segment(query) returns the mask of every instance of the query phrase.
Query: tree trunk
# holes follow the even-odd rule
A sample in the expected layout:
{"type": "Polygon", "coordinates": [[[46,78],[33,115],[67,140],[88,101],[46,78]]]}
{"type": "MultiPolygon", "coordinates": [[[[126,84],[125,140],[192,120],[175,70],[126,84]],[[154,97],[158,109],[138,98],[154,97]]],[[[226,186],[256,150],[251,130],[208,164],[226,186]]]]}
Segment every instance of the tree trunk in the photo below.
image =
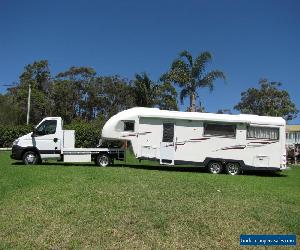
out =
{"type": "Polygon", "coordinates": [[[194,91],[190,96],[190,112],[196,112],[196,94],[194,91]]]}

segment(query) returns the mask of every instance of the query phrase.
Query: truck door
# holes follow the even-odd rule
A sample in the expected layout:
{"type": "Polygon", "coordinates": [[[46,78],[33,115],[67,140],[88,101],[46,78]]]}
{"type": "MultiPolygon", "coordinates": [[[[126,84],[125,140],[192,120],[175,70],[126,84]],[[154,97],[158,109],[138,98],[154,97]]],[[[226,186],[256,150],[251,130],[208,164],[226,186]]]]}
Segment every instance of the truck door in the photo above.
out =
{"type": "Polygon", "coordinates": [[[160,147],[160,164],[173,165],[174,165],[175,150],[175,146],[174,137],[175,139],[174,132],[174,123],[163,123],[162,142],[161,140],[160,147]]]}
{"type": "Polygon", "coordinates": [[[54,120],[45,120],[40,124],[38,126],[35,130],[32,138],[33,146],[35,146],[39,151],[40,155],[42,159],[51,158],[59,158],[60,156],[61,144],[60,136],[58,135],[59,131],[57,131],[57,120],[52,119],[54,120]]]}

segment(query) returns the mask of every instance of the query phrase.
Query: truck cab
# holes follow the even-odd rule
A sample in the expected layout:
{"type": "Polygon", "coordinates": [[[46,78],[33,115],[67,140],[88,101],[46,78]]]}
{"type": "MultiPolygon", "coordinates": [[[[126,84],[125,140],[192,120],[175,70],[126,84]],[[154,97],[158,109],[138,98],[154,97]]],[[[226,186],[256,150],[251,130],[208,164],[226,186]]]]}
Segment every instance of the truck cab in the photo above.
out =
{"type": "Polygon", "coordinates": [[[12,153],[11,158],[17,160],[22,160],[26,163],[34,164],[46,159],[61,159],[61,151],[63,143],[63,123],[61,117],[47,117],[40,122],[33,130],[32,132],[20,137],[13,142],[12,153]]]}

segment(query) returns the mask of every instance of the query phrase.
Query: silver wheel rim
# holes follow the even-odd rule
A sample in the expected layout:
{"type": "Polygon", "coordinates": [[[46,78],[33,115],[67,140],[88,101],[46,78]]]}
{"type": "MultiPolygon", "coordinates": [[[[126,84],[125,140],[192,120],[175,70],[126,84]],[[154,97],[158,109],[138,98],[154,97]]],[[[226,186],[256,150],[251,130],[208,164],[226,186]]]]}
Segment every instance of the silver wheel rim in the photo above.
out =
{"type": "Polygon", "coordinates": [[[34,164],[36,160],[36,156],[34,154],[30,153],[31,154],[26,155],[26,163],[29,164],[34,164]]]}
{"type": "Polygon", "coordinates": [[[233,163],[229,163],[227,166],[227,170],[230,175],[237,175],[239,170],[239,169],[238,165],[233,163]]]}
{"type": "Polygon", "coordinates": [[[101,156],[99,160],[99,162],[100,166],[105,167],[109,164],[109,160],[107,156],[101,156]]]}
{"type": "Polygon", "coordinates": [[[210,165],[210,172],[214,174],[216,174],[220,173],[221,169],[221,167],[219,163],[213,163],[211,164],[210,165]]]}

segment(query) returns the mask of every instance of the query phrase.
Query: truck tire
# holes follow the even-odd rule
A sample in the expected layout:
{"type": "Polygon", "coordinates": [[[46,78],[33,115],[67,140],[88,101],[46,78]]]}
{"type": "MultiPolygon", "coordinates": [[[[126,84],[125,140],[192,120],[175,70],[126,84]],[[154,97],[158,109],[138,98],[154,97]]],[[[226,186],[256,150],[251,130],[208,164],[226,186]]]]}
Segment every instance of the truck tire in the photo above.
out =
{"type": "Polygon", "coordinates": [[[98,166],[105,167],[109,165],[110,163],[110,158],[108,154],[99,154],[96,159],[96,165],[98,166]]]}
{"type": "Polygon", "coordinates": [[[35,165],[39,163],[40,162],[39,157],[37,153],[33,151],[29,151],[25,152],[22,159],[25,165],[35,165]]]}

